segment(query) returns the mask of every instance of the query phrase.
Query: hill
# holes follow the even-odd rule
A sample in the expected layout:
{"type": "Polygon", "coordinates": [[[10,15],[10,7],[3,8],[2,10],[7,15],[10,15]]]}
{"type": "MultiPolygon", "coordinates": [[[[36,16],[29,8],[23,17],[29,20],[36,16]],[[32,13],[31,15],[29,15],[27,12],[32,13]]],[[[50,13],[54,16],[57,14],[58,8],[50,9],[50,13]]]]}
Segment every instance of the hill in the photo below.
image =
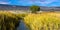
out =
{"type": "MultiPolygon", "coordinates": [[[[0,4],[0,10],[29,10],[29,6],[22,6],[12,5],[0,4]]],[[[42,12],[43,11],[50,11],[51,10],[60,11],[60,7],[52,7],[40,6],[42,12]]]]}

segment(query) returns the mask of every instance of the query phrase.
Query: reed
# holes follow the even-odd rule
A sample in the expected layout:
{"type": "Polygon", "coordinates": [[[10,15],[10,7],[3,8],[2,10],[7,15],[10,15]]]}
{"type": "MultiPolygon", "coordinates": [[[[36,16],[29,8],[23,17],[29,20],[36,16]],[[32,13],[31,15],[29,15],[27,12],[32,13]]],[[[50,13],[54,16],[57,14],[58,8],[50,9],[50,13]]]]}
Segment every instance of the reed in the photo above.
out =
{"type": "Polygon", "coordinates": [[[18,26],[19,22],[21,19],[21,17],[16,14],[9,12],[5,12],[1,11],[0,14],[0,30],[16,30],[17,26],[18,26]]]}
{"type": "Polygon", "coordinates": [[[24,19],[25,24],[28,28],[30,30],[60,30],[60,17],[59,19],[60,16],[58,17],[57,13],[44,13],[38,14],[34,14],[30,13],[32,14],[28,14],[28,16],[25,16],[24,19]]]}

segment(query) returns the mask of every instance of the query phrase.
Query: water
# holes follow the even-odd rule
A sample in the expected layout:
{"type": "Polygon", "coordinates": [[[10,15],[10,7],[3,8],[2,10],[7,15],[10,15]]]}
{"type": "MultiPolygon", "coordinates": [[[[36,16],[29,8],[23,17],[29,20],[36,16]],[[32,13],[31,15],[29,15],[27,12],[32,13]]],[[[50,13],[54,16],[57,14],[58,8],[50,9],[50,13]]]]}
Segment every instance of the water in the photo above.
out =
{"type": "Polygon", "coordinates": [[[17,27],[17,30],[28,30],[25,25],[23,21],[21,20],[19,24],[19,27],[17,27]]]}

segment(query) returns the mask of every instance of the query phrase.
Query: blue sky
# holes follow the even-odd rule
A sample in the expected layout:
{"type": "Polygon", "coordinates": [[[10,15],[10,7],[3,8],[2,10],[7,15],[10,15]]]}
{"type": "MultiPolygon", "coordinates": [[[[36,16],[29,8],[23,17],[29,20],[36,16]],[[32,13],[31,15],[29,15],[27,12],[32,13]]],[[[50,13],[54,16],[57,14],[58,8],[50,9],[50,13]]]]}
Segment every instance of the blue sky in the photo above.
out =
{"type": "Polygon", "coordinates": [[[7,4],[14,5],[25,6],[37,5],[40,6],[60,6],[60,0],[0,0],[0,4],[7,4]]]}

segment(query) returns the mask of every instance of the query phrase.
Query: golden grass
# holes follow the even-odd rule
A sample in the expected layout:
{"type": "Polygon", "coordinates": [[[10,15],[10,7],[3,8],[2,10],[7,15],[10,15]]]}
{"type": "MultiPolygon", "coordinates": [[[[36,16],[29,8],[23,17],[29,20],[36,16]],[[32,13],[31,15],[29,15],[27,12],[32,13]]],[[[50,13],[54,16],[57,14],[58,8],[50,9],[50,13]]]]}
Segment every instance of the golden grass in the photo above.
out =
{"type": "Polygon", "coordinates": [[[24,17],[24,21],[26,25],[29,29],[30,30],[60,30],[60,13],[52,12],[43,12],[45,13],[37,14],[31,14],[33,13],[29,14],[27,15],[29,16],[24,17]]]}
{"type": "Polygon", "coordinates": [[[4,11],[0,11],[0,30],[16,30],[17,25],[18,27],[19,22],[21,19],[20,15],[19,17],[18,14],[15,14],[10,12],[4,11]]]}

